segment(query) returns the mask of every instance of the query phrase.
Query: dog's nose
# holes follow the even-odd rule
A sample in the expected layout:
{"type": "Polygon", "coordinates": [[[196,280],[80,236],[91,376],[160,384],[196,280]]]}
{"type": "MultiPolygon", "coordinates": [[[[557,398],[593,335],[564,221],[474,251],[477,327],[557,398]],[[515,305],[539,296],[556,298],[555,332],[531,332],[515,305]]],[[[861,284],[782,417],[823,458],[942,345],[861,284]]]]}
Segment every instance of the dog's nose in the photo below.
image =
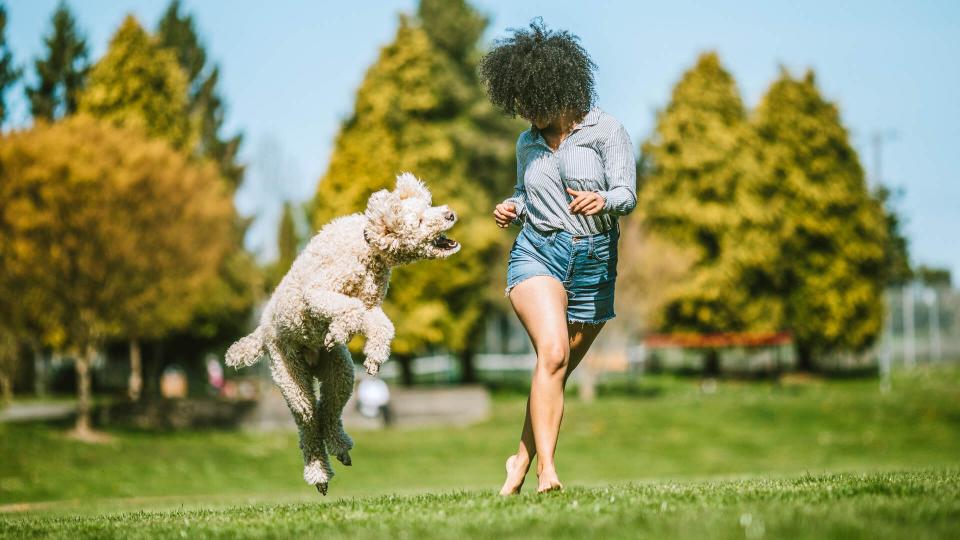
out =
{"type": "Polygon", "coordinates": [[[449,221],[454,221],[456,218],[456,214],[452,211],[448,210],[444,213],[444,217],[449,221]]]}

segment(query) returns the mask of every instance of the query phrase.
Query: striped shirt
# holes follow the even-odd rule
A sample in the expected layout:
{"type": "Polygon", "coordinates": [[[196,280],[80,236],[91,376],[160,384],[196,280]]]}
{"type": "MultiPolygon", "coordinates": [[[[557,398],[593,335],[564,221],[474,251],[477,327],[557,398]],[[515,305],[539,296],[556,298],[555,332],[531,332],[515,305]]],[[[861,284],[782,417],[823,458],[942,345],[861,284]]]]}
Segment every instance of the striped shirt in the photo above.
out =
{"type": "Polygon", "coordinates": [[[555,152],[551,149],[534,125],[519,136],[516,147],[517,177],[514,194],[503,202],[515,203],[517,217],[515,223],[527,222],[539,231],[565,230],[578,235],[596,234],[611,229],[618,217],[630,213],[636,205],[636,167],[632,143],[625,129],[616,119],[595,106],[562,142],[555,152]],[[566,186],[578,191],[595,191],[606,200],[602,210],[593,216],[569,213],[568,205],[573,198],[565,190],[566,186]]]}

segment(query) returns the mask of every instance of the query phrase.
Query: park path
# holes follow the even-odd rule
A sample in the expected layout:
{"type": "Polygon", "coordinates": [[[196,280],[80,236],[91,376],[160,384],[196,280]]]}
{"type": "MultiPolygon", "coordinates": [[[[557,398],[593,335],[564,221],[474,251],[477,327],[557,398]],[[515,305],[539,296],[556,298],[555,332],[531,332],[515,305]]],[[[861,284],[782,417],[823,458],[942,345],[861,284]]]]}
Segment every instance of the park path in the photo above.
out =
{"type": "Polygon", "coordinates": [[[76,403],[73,401],[52,401],[46,402],[40,401],[38,402],[15,402],[0,409],[0,423],[5,422],[21,422],[54,420],[68,418],[76,412],[76,403]]]}

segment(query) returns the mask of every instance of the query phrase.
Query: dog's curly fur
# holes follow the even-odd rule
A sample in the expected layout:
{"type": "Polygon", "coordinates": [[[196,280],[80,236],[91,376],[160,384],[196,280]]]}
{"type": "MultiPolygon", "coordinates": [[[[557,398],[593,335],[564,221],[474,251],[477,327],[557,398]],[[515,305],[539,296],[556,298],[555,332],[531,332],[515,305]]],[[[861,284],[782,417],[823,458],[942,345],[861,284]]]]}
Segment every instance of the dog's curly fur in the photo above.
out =
{"type": "Polygon", "coordinates": [[[371,195],[365,212],[337,218],[325,226],[313,237],[277,287],[262,313],[260,324],[252,333],[233,344],[226,353],[226,364],[237,368],[253,365],[265,354],[270,354],[272,377],[283,394],[298,426],[305,466],[303,479],[324,494],[333,472],[327,455],[333,454],[345,465],[351,465],[349,453],[354,443],[342,427],[341,410],[353,391],[354,363],[346,344],[354,333],[366,335],[364,367],[373,376],[389,355],[395,329],[380,307],[387,292],[392,267],[426,258],[443,258],[458,252],[461,245],[442,234],[456,223],[456,216],[446,205],[433,207],[427,187],[409,172],[398,176],[394,191],[382,190],[371,195]],[[320,384],[319,400],[314,391],[314,377],[320,384]]]}

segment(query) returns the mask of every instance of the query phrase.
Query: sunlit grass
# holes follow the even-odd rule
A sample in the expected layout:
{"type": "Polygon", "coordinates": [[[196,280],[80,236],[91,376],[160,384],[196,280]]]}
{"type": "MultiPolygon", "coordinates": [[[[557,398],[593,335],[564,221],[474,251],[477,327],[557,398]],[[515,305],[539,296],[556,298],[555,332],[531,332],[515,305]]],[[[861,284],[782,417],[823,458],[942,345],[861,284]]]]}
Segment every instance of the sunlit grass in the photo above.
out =
{"type": "Polygon", "coordinates": [[[502,478],[503,460],[515,448],[525,402],[519,394],[496,394],[492,419],[473,427],[355,432],[354,468],[339,467],[326,500],[301,483],[301,463],[294,434],[213,431],[170,433],[112,431],[113,443],[91,446],[68,439],[63,428],[47,425],[0,425],[0,507],[8,512],[0,530],[55,536],[123,536],[154,533],[176,537],[184,520],[192,524],[186,531],[204,536],[268,533],[278,536],[301,535],[308,529],[348,535],[386,536],[401,530],[438,536],[446,528],[458,534],[512,536],[536,533],[565,537],[562,524],[620,537],[618,519],[653,534],[744,537],[750,525],[740,526],[740,515],[762,516],[764,530],[794,536],[800,531],[820,531],[827,535],[870,530],[866,516],[876,524],[891,520],[890,536],[903,536],[911,523],[934,536],[949,515],[958,523],[957,472],[960,462],[960,370],[922,369],[895,376],[892,393],[880,393],[876,380],[805,380],[784,383],[727,381],[706,393],[694,378],[649,377],[633,388],[584,404],[569,396],[557,463],[568,491],[563,495],[503,502],[493,496],[502,478]],[[174,511],[146,516],[131,513],[141,509],[174,511]],[[58,521],[72,514],[86,515],[81,521],[58,521]],[[396,499],[368,498],[389,494],[400,495],[396,499]]]}

